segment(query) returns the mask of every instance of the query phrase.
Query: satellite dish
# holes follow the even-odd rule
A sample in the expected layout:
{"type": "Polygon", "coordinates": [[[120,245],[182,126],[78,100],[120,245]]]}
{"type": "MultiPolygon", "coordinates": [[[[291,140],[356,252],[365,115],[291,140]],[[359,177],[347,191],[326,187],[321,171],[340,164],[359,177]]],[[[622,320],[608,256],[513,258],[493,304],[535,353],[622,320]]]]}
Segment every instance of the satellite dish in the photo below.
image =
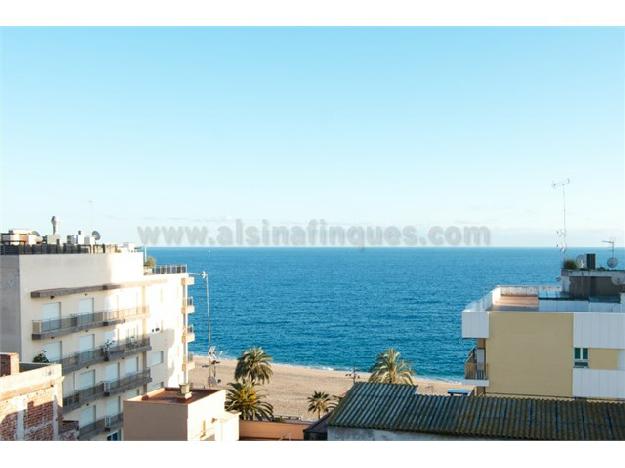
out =
{"type": "Polygon", "coordinates": [[[586,256],[582,254],[577,256],[576,261],[578,268],[582,269],[586,267],[586,256]]]}
{"type": "Polygon", "coordinates": [[[101,239],[101,236],[99,232],[94,230],[91,234],[95,239],[96,241],[101,239]]]}
{"type": "Polygon", "coordinates": [[[607,261],[607,266],[610,268],[614,268],[616,267],[618,263],[618,259],[615,257],[610,257],[607,261]]]}

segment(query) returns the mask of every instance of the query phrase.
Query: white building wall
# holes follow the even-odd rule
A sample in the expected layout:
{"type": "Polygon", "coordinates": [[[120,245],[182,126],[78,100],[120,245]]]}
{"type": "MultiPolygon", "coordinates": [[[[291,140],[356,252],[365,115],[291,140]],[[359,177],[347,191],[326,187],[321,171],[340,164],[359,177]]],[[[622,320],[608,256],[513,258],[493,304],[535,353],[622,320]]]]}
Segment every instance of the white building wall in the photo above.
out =
{"type": "Polygon", "coordinates": [[[621,313],[594,313],[574,313],[573,327],[574,331],[574,347],[589,348],[620,349],[625,349],[625,314],[621,313]]]}
{"type": "Polygon", "coordinates": [[[625,399],[625,370],[607,370],[583,368],[573,368],[573,397],[601,398],[616,398],[625,399]]]}
{"type": "MultiPolygon", "coordinates": [[[[142,253],[126,252],[105,254],[59,254],[19,255],[19,280],[18,307],[11,306],[14,314],[19,314],[21,342],[15,351],[20,352],[24,361],[30,361],[45,348],[56,350],[60,347],[62,358],[81,350],[80,342],[86,343],[85,337],[92,335],[95,348],[100,348],[109,340],[121,342],[132,336],[142,337],[149,336],[152,351],[164,351],[164,362],[151,368],[152,385],[176,386],[183,382],[183,332],[184,316],[182,309],[184,291],[183,278],[188,278],[187,274],[144,275],[142,253]],[[149,315],[106,327],[96,327],[52,338],[32,339],[33,320],[43,320],[47,304],[59,302],[61,319],[77,314],[86,306],[90,299],[95,312],[145,306],[149,306],[149,315]],[[36,290],[96,286],[106,284],[121,284],[121,288],[102,290],[53,297],[31,298],[31,292],[36,290]]],[[[96,384],[107,380],[106,369],[112,362],[100,362],[66,374],[63,386],[64,397],[77,391],[80,374],[88,370],[94,370],[96,384]]],[[[147,369],[147,352],[141,352],[119,360],[119,376],[126,376],[126,361],[138,359],[137,371],[147,369]]],[[[96,420],[102,419],[113,404],[107,401],[120,395],[115,395],[88,403],[95,408],[96,420]]],[[[84,406],[63,414],[66,420],[78,420],[84,406]]],[[[121,397],[136,396],[137,391],[131,391],[121,397]]],[[[102,434],[95,439],[105,439],[107,434],[102,434]]]]}

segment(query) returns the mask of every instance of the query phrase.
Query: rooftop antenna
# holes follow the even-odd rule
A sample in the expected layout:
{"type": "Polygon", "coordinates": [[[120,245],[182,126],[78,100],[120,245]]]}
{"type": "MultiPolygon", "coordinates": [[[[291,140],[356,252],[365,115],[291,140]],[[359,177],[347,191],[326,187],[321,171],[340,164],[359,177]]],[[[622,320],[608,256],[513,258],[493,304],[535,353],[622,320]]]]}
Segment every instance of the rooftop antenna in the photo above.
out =
{"type": "Polygon", "coordinates": [[[604,240],[601,242],[606,243],[607,243],[611,245],[611,256],[607,261],[607,266],[612,269],[616,267],[618,263],[618,259],[615,256],[615,243],[614,239],[610,239],[612,240],[604,240]]]}
{"type": "Polygon", "coordinates": [[[562,195],[562,204],[563,222],[562,229],[556,231],[559,240],[558,241],[557,246],[560,250],[564,258],[567,248],[567,242],[566,213],[566,186],[570,184],[570,180],[571,179],[567,178],[561,181],[552,183],[552,189],[561,189],[562,195]]]}

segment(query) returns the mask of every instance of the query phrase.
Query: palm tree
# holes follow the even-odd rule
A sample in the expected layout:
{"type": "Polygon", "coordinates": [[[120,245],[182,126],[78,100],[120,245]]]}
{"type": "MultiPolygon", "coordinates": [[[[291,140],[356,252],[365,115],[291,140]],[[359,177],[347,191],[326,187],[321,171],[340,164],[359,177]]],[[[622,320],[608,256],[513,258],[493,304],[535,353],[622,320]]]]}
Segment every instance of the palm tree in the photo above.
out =
{"type": "Polygon", "coordinates": [[[414,384],[412,376],[416,374],[408,362],[400,358],[400,353],[392,348],[390,348],[377,355],[375,363],[371,369],[372,374],[369,379],[370,382],[398,384],[414,384]]]}
{"type": "Polygon", "coordinates": [[[253,384],[263,384],[270,381],[273,372],[270,364],[272,357],[265,352],[261,347],[254,347],[245,351],[238,359],[234,376],[237,381],[249,381],[253,384]]]}
{"type": "Polygon", "coordinates": [[[273,417],[273,406],[269,403],[263,400],[265,395],[258,391],[250,381],[238,382],[230,383],[227,391],[226,406],[226,410],[240,412],[240,418],[243,420],[271,420],[273,417]]]}
{"type": "Polygon", "coordinates": [[[320,419],[322,414],[326,413],[336,405],[332,397],[328,393],[320,391],[314,391],[313,395],[307,398],[309,403],[308,407],[308,411],[312,413],[317,413],[317,418],[320,419]]]}

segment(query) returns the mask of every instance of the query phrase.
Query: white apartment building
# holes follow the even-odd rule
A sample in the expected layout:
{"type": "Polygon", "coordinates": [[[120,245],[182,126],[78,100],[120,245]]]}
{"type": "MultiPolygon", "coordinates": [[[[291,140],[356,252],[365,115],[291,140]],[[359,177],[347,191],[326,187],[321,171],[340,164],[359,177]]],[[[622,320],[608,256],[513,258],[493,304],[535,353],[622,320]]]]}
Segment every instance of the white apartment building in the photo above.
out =
{"type": "Polygon", "coordinates": [[[67,236],[67,242],[62,242],[54,226],[54,234],[42,237],[35,232],[13,230],[3,235],[0,250],[0,352],[19,352],[25,362],[32,361],[43,353],[48,361],[62,364],[63,378],[63,419],[79,421],[79,440],[122,440],[123,400],[163,387],[176,387],[186,382],[185,375],[191,365],[186,347],[194,338],[193,330],[188,324],[188,314],[194,311],[192,300],[187,293],[188,286],[195,282],[183,266],[158,266],[152,269],[144,268],[143,254],[130,245],[98,245],[92,236],[67,236]]]}

